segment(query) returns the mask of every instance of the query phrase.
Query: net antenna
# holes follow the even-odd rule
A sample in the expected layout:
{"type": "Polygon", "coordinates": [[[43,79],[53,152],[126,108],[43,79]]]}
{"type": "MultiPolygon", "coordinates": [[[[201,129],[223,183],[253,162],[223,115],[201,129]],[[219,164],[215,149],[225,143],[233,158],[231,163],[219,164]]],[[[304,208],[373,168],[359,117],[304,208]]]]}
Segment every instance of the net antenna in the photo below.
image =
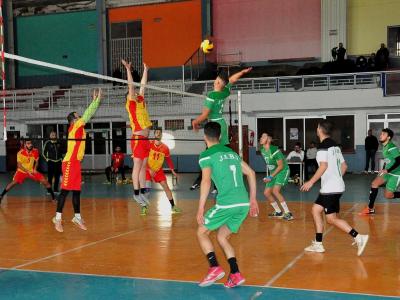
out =
{"type": "Polygon", "coordinates": [[[3,104],[3,140],[6,141],[7,139],[6,120],[6,81],[5,62],[4,41],[5,40],[4,35],[4,28],[3,7],[3,0],[0,0],[0,40],[1,62],[1,71],[2,85],[2,89],[1,96],[3,104]]]}

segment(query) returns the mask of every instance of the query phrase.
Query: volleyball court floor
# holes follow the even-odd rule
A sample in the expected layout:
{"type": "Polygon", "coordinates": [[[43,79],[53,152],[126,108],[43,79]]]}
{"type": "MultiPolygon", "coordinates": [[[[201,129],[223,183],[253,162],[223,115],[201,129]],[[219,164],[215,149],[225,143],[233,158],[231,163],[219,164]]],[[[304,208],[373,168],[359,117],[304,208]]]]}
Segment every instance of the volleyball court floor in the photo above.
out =
{"type": "MultiPolygon", "coordinates": [[[[188,191],[196,174],[183,174],[174,188],[174,197],[184,213],[171,216],[169,203],[158,185],[152,193],[149,214],[144,217],[140,216],[137,204],[131,200],[132,190],[131,185],[103,185],[104,177],[99,175],[87,178],[83,186],[82,201],[82,214],[88,226],[88,232],[81,231],[70,222],[73,214],[70,197],[64,210],[64,233],[56,232],[51,222],[56,206],[45,196],[45,189],[32,182],[27,182],[11,191],[3,200],[0,210],[0,299],[244,299],[387,299],[400,297],[400,249],[399,244],[400,206],[396,201],[389,203],[379,195],[376,215],[372,217],[361,217],[356,214],[366,205],[372,176],[352,175],[345,176],[347,190],[342,199],[341,215],[360,232],[370,234],[370,240],[362,257],[357,257],[351,237],[329,226],[324,236],[325,254],[306,253],[302,250],[309,245],[314,236],[312,217],[310,213],[311,206],[318,192],[317,186],[309,193],[300,193],[295,185],[289,185],[284,192],[296,220],[290,221],[269,219],[266,215],[271,209],[263,199],[261,173],[258,177],[258,197],[261,212],[258,218],[247,218],[238,235],[231,239],[235,249],[240,269],[246,280],[246,285],[232,289],[225,289],[221,283],[205,288],[198,287],[197,283],[206,273],[208,267],[207,262],[198,245],[196,237],[196,215],[199,191],[188,191]]],[[[219,262],[228,274],[229,268],[221,250],[217,246],[216,251],[219,262]]],[[[0,178],[1,189],[11,179],[11,175],[2,174],[0,178]]]]}

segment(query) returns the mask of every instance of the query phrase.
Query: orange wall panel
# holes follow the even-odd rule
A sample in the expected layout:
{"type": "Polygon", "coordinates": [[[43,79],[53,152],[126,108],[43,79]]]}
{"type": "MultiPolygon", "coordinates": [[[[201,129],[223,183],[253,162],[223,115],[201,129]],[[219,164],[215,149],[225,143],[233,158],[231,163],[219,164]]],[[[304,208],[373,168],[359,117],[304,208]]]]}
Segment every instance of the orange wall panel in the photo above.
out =
{"type": "Polygon", "coordinates": [[[164,4],[137,6],[117,8],[109,10],[109,22],[114,23],[138,20],[142,20],[142,33],[143,61],[153,68],[179,66],[183,64],[193,53],[200,44],[202,35],[201,4],[201,0],[193,0],[180,2],[164,4]]]}

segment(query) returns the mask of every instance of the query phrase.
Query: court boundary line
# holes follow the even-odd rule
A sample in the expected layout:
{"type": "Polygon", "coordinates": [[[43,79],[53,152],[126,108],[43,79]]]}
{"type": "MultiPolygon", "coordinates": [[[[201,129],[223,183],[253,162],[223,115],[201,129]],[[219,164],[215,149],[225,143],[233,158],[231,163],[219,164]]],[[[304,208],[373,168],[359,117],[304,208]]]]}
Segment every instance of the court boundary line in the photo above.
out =
{"type": "Polygon", "coordinates": [[[126,232],[106,238],[88,243],[68,250],[57,253],[44,257],[32,260],[26,263],[22,264],[20,264],[11,268],[8,269],[12,270],[16,270],[17,268],[21,268],[30,265],[47,260],[52,258],[79,250],[88,247],[107,241],[113,239],[127,235],[136,232],[141,231],[148,228],[140,228],[138,229],[137,229],[126,232]]]}
{"type": "MultiPolygon", "coordinates": [[[[76,276],[109,278],[120,279],[147,280],[152,281],[160,281],[182,283],[191,283],[198,284],[198,281],[185,280],[169,279],[142,277],[131,276],[117,275],[93,274],[87,273],[79,273],[59,271],[33,270],[35,269],[18,269],[6,268],[0,267],[0,270],[9,271],[46,273],[51,274],[60,274],[76,276]]],[[[303,288],[294,288],[286,287],[270,286],[245,284],[244,287],[250,287],[268,289],[276,289],[287,290],[312,292],[331,293],[350,295],[354,295],[367,296],[377,297],[392,298],[399,299],[399,296],[393,296],[377,294],[362,293],[352,292],[347,292],[332,290],[309,289],[303,288]]],[[[223,285],[223,283],[216,283],[213,285],[223,285]]]]}

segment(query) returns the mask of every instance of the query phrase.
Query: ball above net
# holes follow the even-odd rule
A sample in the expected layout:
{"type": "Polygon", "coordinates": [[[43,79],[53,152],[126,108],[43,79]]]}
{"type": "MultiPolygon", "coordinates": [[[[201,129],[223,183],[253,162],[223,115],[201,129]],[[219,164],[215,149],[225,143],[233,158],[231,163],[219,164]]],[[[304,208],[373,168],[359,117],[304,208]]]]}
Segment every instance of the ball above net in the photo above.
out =
{"type": "Polygon", "coordinates": [[[207,39],[205,40],[201,43],[200,47],[203,52],[203,53],[207,54],[211,52],[213,50],[214,46],[212,42],[213,41],[211,41],[207,39]]]}

